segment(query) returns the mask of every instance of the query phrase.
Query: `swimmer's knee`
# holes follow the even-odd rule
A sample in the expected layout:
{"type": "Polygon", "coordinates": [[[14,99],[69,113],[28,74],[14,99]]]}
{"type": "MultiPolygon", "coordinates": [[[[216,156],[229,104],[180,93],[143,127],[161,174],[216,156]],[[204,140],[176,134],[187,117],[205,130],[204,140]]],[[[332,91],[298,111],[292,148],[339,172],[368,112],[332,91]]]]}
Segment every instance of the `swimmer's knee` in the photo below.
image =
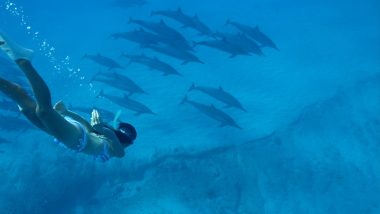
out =
{"type": "Polygon", "coordinates": [[[37,117],[43,120],[43,119],[47,118],[49,114],[50,114],[52,110],[50,109],[43,108],[37,107],[36,109],[36,113],[37,117]]]}
{"type": "Polygon", "coordinates": [[[23,66],[30,65],[30,61],[26,59],[22,58],[18,58],[20,59],[16,59],[15,61],[19,66],[23,66]]]}

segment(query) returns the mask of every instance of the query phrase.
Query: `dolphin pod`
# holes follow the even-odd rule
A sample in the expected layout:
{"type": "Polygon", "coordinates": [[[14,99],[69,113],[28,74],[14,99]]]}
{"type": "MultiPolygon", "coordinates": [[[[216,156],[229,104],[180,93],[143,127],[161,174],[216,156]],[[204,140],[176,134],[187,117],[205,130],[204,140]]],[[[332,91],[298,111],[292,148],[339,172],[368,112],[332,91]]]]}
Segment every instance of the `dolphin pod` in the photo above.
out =
{"type": "MultiPolygon", "coordinates": [[[[176,75],[183,76],[172,64],[177,60],[181,61],[183,65],[193,63],[206,64],[203,58],[207,53],[207,48],[200,48],[199,45],[227,53],[230,59],[240,56],[267,56],[264,52],[267,47],[279,50],[274,41],[257,26],[239,23],[228,19],[225,24],[233,27],[228,31],[222,31],[214,30],[196,15],[185,12],[180,8],[174,9],[153,9],[147,18],[138,18],[126,17],[129,29],[109,34],[115,43],[125,40],[138,45],[136,53],[131,53],[130,49],[118,52],[126,66],[133,64],[138,64],[150,70],[161,72],[162,76],[176,75]],[[196,31],[197,35],[186,33],[189,31],[196,31]],[[202,58],[197,54],[202,50],[202,58]],[[174,22],[167,22],[168,19],[174,22]]],[[[102,89],[97,97],[103,97],[109,101],[134,112],[138,115],[143,114],[156,114],[145,105],[131,98],[131,94],[135,97],[147,93],[124,73],[107,72],[99,72],[92,78],[91,82],[97,82],[121,90],[125,96],[116,96],[112,94],[105,94],[102,89]]],[[[232,108],[247,112],[238,99],[221,87],[214,87],[198,86],[193,83],[187,93],[197,91],[207,95],[215,102],[221,102],[228,111],[232,108]]],[[[225,112],[212,105],[207,105],[190,100],[186,96],[181,102],[191,105],[204,114],[220,122],[222,126],[230,126],[242,129],[238,124],[225,112]]],[[[85,55],[84,57],[110,70],[123,68],[123,66],[111,58],[98,54],[96,55],[85,55]]],[[[127,8],[146,4],[145,0],[115,0],[115,4],[123,5],[127,8]]]]}

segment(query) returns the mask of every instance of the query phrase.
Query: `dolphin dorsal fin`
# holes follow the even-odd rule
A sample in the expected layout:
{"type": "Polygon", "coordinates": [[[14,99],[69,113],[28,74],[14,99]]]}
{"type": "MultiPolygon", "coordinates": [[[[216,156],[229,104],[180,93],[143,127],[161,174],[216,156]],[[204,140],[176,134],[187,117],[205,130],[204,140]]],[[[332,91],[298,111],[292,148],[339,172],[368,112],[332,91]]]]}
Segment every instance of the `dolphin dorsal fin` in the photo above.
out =
{"type": "Polygon", "coordinates": [[[177,12],[182,13],[182,11],[181,7],[178,7],[177,12]]]}
{"type": "Polygon", "coordinates": [[[219,86],[219,90],[222,91],[223,91],[225,90],[221,87],[223,86],[219,86]]]}
{"type": "Polygon", "coordinates": [[[160,24],[165,25],[166,25],[166,24],[162,18],[160,21],[160,24]]]}
{"type": "Polygon", "coordinates": [[[197,20],[199,19],[197,14],[196,14],[192,17],[197,20]]]}

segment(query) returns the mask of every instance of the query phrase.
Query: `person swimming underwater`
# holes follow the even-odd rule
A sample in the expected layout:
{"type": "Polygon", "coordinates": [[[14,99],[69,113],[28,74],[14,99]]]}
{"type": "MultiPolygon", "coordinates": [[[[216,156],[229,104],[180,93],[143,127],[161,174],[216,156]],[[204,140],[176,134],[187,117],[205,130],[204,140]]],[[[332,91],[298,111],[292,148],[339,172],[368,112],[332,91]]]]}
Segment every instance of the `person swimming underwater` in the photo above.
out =
{"type": "Polygon", "coordinates": [[[97,110],[93,109],[90,123],[76,113],[69,111],[61,101],[52,106],[50,90],[45,82],[34,68],[30,61],[33,51],[22,47],[11,41],[0,31],[0,49],[14,61],[23,72],[27,78],[32,88],[35,99],[31,98],[21,86],[0,77],[0,90],[11,99],[18,104],[20,110],[28,120],[43,131],[55,138],[55,141],[61,143],[68,148],[72,150],[90,155],[101,161],[106,161],[113,157],[122,158],[125,154],[124,149],[133,143],[137,136],[136,129],[130,124],[121,122],[117,125],[113,126],[103,123],[97,110]]]}

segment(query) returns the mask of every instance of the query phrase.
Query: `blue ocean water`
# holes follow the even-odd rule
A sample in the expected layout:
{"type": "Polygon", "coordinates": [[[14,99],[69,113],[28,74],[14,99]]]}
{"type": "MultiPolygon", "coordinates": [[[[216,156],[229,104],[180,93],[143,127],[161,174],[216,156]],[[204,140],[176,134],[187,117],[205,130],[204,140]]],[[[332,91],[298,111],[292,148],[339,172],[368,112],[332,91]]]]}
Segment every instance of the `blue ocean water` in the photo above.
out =
{"type": "MultiPolygon", "coordinates": [[[[139,134],[136,142],[126,149],[126,156],[122,159],[114,158],[105,163],[94,161],[92,157],[70,151],[53,143],[53,137],[33,127],[17,110],[17,106],[1,93],[0,120],[0,169],[2,177],[0,188],[0,213],[193,213],[312,213],[380,213],[380,4],[377,0],[296,1],[264,0],[208,1],[150,0],[142,5],[135,5],[140,0],[62,1],[34,0],[1,0],[0,5],[0,29],[16,42],[35,51],[33,63],[50,88],[54,102],[61,100],[68,106],[91,108],[95,106],[115,113],[121,110],[121,119],[135,125],[139,134]],[[274,41],[278,48],[260,47],[265,56],[254,54],[236,56],[201,45],[195,46],[193,52],[204,64],[191,62],[181,66],[182,61],[129,41],[111,38],[111,34],[139,30],[139,25],[128,23],[130,18],[156,22],[161,20],[182,34],[190,44],[205,41],[220,41],[233,44],[227,37],[205,36],[165,16],[151,15],[152,10],[178,10],[192,17],[196,14],[213,32],[222,32],[226,35],[244,35],[226,20],[253,27],[257,26],[274,41]],[[110,77],[115,72],[129,77],[148,94],[134,94],[130,97],[149,107],[157,115],[137,114],[96,95],[103,89],[106,94],[123,97],[125,92],[105,84],[90,81],[99,71],[110,77]],[[122,57],[121,53],[156,57],[171,65],[183,76],[165,75],[122,57]],[[188,91],[193,83],[197,86],[221,88],[238,99],[246,111],[230,107],[198,90],[188,91]],[[100,54],[116,60],[123,68],[110,70],[82,57],[86,55],[100,54]],[[221,115],[210,109],[219,109],[232,118],[241,129],[219,122],[221,115]],[[205,105],[203,109],[191,102],[180,104],[185,96],[191,101],[205,105]]],[[[24,78],[3,53],[0,59],[0,76],[18,82],[30,91],[24,78]]],[[[91,115],[80,112],[88,121],[91,115]]]]}

